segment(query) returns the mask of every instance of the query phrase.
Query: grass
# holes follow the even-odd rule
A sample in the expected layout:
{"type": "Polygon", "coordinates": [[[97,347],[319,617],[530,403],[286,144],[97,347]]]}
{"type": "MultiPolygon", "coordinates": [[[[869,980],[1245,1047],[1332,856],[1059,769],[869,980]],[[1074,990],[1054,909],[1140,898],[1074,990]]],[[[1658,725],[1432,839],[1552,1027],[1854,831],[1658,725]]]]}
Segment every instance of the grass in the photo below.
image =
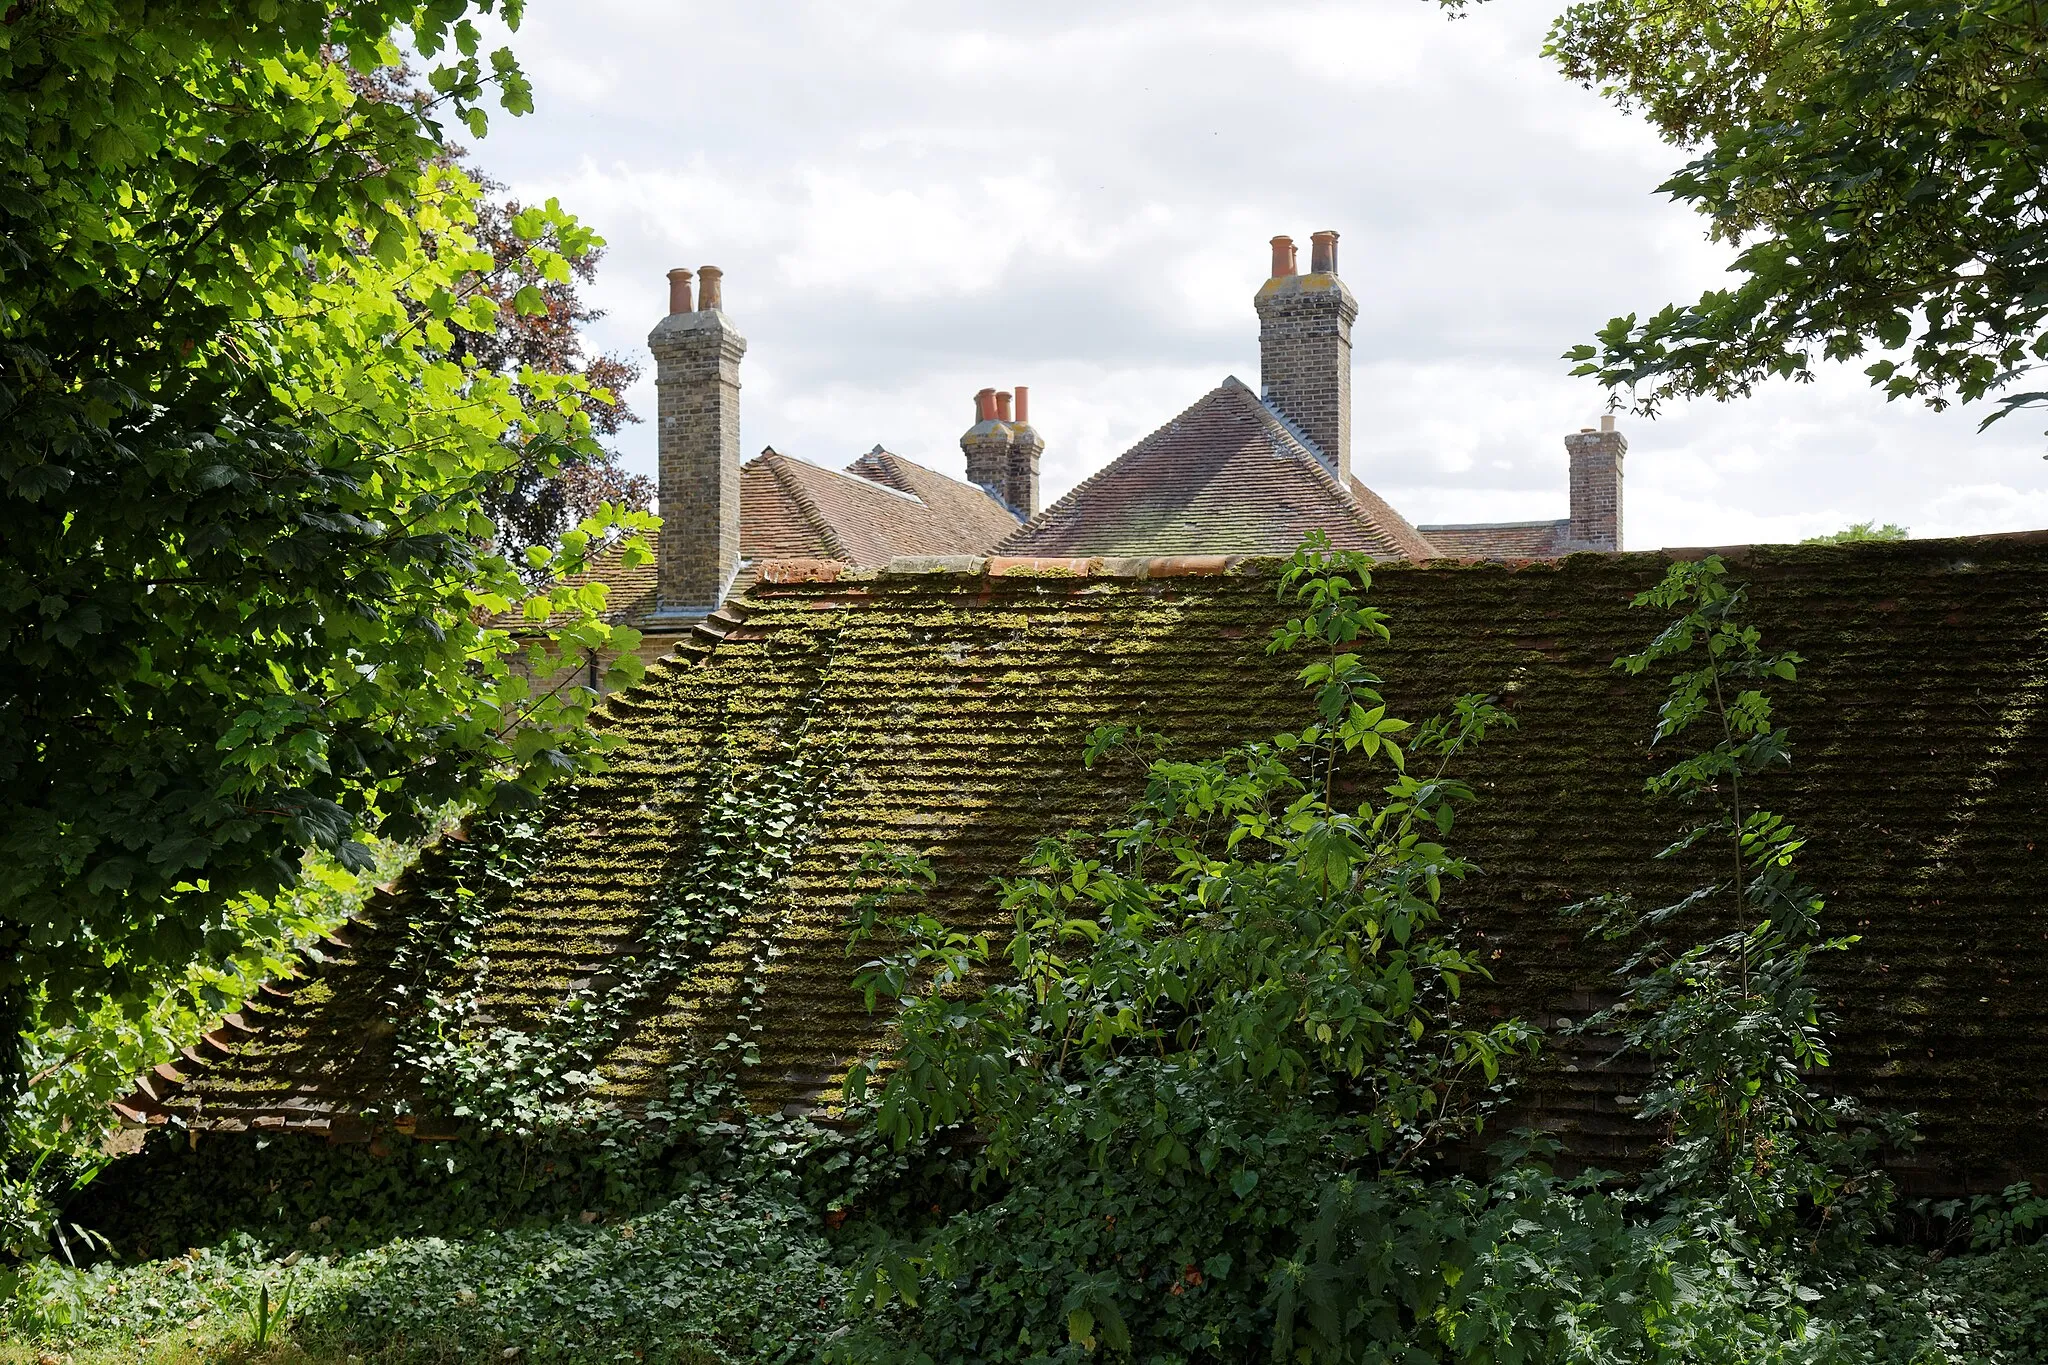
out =
{"type": "Polygon", "coordinates": [[[258,1349],[246,1342],[202,1339],[183,1332],[161,1339],[141,1338],[123,1343],[62,1349],[0,1342],[0,1365],[369,1365],[364,1357],[339,1350],[309,1349],[291,1341],[258,1349]]]}

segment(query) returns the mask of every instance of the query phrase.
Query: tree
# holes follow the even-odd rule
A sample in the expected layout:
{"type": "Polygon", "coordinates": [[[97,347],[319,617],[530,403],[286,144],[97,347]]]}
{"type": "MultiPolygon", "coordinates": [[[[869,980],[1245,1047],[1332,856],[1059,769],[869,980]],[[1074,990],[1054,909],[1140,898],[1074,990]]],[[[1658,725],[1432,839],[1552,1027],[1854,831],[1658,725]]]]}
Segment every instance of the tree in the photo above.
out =
{"type": "Polygon", "coordinates": [[[1874,541],[1896,541],[1908,539],[1908,528],[1889,522],[1879,525],[1870,521],[1852,524],[1841,531],[1807,538],[1800,543],[1807,544],[1841,544],[1874,541]]]}
{"type": "Polygon", "coordinates": [[[1769,377],[1811,381],[1816,361],[1875,357],[1864,371],[1889,399],[1916,398],[1933,407],[1996,398],[1980,429],[2018,409],[2048,404],[2048,391],[2012,391],[2048,354],[2048,16],[2028,0],[1792,0],[1753,5],[1728,0],[1588,0],[1565,10],[1545,47],[1565,74],[1646,117],[1669,142],[1697,155],[1660,189],[1706,216],[1712,237],[1740,245],[1735,288],[1707,291],[1695,303],[1615,319],[1567,356],[1647,416],[1672,398],[1745,396],[1769,377]]]}
{"type": "MultiPolygon", "coordinates": [[[[574,571],[595,535],[652,524],[614,509],[523,559],[492,548],[486,497],[521,462],[548,471],[595,456],[587,377],[490,369],[466,349],[498,329],[475,180],[439,161],[448,117],[480,136],[487,92],[515,114],[531,102],[509,50],[484,55],[467,7],[369,0],[341,7],[291,0],[257,9],[134,0],[47,0],[9,10],[0,64],[0,690],[0,1119],[20,1090],[20,1026],[35,1008],[48,1023],[113,1000],[145,1008],[157,983],[238,949],[237,906],[290,883],[308,846],[353,869],[370,863],[367,833],[415,838],[451,803],[529,803],[544,784],[600,760],[583,718],[593,695],[573,685],[538,695],[511,664],[515,650],[544,678],[570,650],[609,649],[630,675],[632,636],[601,625],[602,588],[526,590],[522,570],[574,571]],[[350,74],[398,68],[400,34],[435,66],[422,102],[363,99],[350,74]],[[521,600],[552,635],[519,644],[482,623],[521,600]]],[[[553,202],[507,216],[527,277],[560,285],[597,241],[553,202]]],[[[545,312],[546,293],[527,282],[504,301],[523,315],[545,312]]]]}
{"type": "MultiPolygon", "coordinates": [[[[580,375],[610,400],[586,405],[594,436],[611,437],[639,418],[619,395],[641,376],[638,362],[609,353],[589,358],[584,354],[580,329],[605,315],[582,299],[578,286],[592,281],[604,253],[602,245],[586,237],[568,243],[551,234],[542,243],[569,264],[569,278],[549,279],[536,268],[528,245],[513,228],[524,208],[518,200],[495,197],[504,187],[482,176],[477,178],[490,196],[479,206],[478,242],[492,253],[494,268],[475,285],[499,304],[497,330],[470,338],[470,354],[492,372],[517,375],[524,367],[551,376],[580,375]],[[521,288],[538,288],[545,308],[523,312],[510,306],[521,288]]],[[[596,444],[579,458],[550,469],[539,458],[524,458],[485,501],[502,538],[509,544],[552,544],[607,504],[651,511],[654,494],[652,480],[619,467],[616,449],[596,444]]]]}
{"type": "MultiPolygon", "coordinates": [[[[638,363],[616,354],[585,357],[580,328],[605,316],[582,300],[578,286],[591,282],[604,255],[603,243],[583,233],[568,241],[547,231],[538,244],[568,263],[568,275],[557,279],[539,269],[529,242],[513,229],[525,206],[502,193],[507,188],[470,164],[466,147],[448,141],[437,156],[439,164],[463,169],[484,191],[474,230],[479,245],[491,253],[491,267],[464,279],[463,286],[497,305],[494,330],[457,336],[457,351],[496,373],[515,377],[525,366],[551,376],[582,375],[593,387],[586,409],[595,437],[610,437],[639,419],[619,395],[641,376],[638,363]],[[537,290],[541,308],[514,307],[522,288],[537,290]]],[[[562,536],[609,504],[636,511],[652,510],[653,481],[620,468],[615,449],[592,443],[550,472],[537,456],[522,459],[487,496],[486,505],[505,545],[558,544],[562,536]]],[[[352,89],[365,98],[423,108],[433,99],[409,64],[349,73],[352,89]]]]}

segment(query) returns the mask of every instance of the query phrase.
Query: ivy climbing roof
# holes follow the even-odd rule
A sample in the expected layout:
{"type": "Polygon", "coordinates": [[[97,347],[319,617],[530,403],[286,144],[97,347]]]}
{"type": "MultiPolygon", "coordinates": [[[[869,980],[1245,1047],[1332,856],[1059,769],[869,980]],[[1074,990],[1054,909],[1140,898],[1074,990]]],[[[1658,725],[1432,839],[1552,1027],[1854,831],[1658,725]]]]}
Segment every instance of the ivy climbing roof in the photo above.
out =
{"type": "MultiPolygon", "coordinates": [[[[599,1094],[626,1106],[656,1091],[671,1063],[708,1052],[759,1055],[746,1074],[764,1102],[818,1102],[881,1030],[851,991],[844,945],[852,868],[871,839],[929,854],[940,876],[934,906],[956,924],[998,927],[990,886],[1042,835],[1111,822],[1132,793],[1133,775],[1081,769],[1081,739],[1099,722],[1138,719],[1199,751],[1300,722],[1295,662],[1263,652],[1280,610],[1271,561],[926,559],[868,571],[822,560],[770,565],[749,592],[637,686],[607,699],[605,721],[623,741],[609,772],[585,782],[525,832],[476,826],[437,848],[289,980],[253,1002],[128,1102],[131,1118],[362,1135],[365,1116],[424,1105],[417,1075],[394,1061],[401,1042],[420,1031],[425,994],[462,985],[458,964],[480,973],[474,1027],[561,1028],[566,998],[610,1002],[571,1032],[598,1055],[599,1094]]],[[[1827,995],[1842,1018],[1836,1076],[1853,1093],[1923,1116],[1922,1187],[1982,1187],[2048,1170],[2048,756],[2048,533],[2021,536],[1725,551],[1770,643],[1806,655],[1799,683],[1778,689],[1797,764],[1762,794],[1811,836],[1804,871],[1826,893],[1833,925],[1864,942],[1825,963],[1827,995]]],[[[1667,554],[1580,555],[1543,563],[1382,566],[1371,592],[1395,631],[1376,659],[1395,704],[1416,718],[1471,690],[1497,692],[1521,723],[1490,739],[1465,770],[1481,798],[1460,819],[1454,842],[1486,871],[1450,894],[1451,913],[1497,974],[1474,1008],[1518,1012],[1547,1026],[1587,1013],[1611,988],[1611,957],[1555,912],[1589,892],[1628,887],[1645,897],[1689,883],[1686,867],[1652,863],[1678,816],[1641,795],[1659,680],[1626,678],[1609,665],[1661,624],[1628,600],[1662,574],[1667,554]]],[[[1628,1146],[1630,1069],[1602,1067],[1584,1043],[1561,1043],[1523,1089],[1524,1108],[1594,1158],[1628,1146]]]]}

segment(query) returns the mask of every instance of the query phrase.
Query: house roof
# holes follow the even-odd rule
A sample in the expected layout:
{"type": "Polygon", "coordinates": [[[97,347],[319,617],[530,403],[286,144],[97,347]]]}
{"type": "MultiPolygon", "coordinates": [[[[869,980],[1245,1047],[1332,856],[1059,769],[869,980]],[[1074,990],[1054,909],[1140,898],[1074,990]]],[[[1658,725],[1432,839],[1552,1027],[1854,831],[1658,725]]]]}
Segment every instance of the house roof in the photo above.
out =
{"type": "MultiPolygon", "coordinates": [[[[775,560],[818,559],[875,567],[901,556],[979,553],[1018,525],[1017,518],[984,489],[950,478],[877,446],[840,473],[769,450],[741,467],[741,569],[731,593],[744,593],[761,564],[775,560]]],[[[598,580],[610,588],[604,619],[611,624],[646,627],[657,606],[660,531],[645,535],[653,554],[646,563],[628,566],[620,548],[606,552],[584,573],[566,580],[571,587],[598,580]]],[[[502,628],[518,629],[525,620],[516,610],[499,619],[502,628]]],[[[673,623],[653,622],[660,630],[673,632],[673,623]]]]}
{"type": "MultiPolygon", "coordinates": [[[[791,751],[827,757],[833,777],[795,783],[820,804],[788,867],[679,978],[651,993],[601,1058],[605,1096],[627,1105],[654,1088],[667,1065],[735,1034],[759,1040],[756,1093],[779,1103],[828,1092],[845,1063],[879,1036],[851,990],[845,939],[852,871],[871,839],[927,853],[940,875],[933,909],[955,925],[1000,927],[990,878],[1010,872],[1039,836],[1114,821],[1131,794],[1130,778],[1079,766],[1080,741],[1094,724],[1138,718],[1198,753],[1298,721],[1304,710],[1293,661],[1263,652],[1281,612],[1270,564],[1219,558],[1170,560],[908,560],[876,572],[823,561],[769,566],[744,599],[602,710],[621,743],[609,768],[564,796],[515,859],[495,846],[446,842],[287,982],[253,1002],[130,1101],[131,1116],[343,1133],[357,1112],[415,1093],[393,1058],[393,1029],[424,987],[417,924],[433,926],[465,857],[504,870],[481,890],[482,1011],[500,1024],[533,1026],[622,953],[639,953],[653,918],[721,874],[702,822],[709,807],[789,776],[791,751]]],[[[1820,962],[1826,998],[1842,1017],[1833,1076],[1855,1094],[1923,1117],[1923,1188],[1986,1187],[2048,1170],[2041,1077],[2048,1057],[2048,532],[2030,536],[1728,551],[1769,642],[1805,654],[1798,683],[1776,689],[1798,761],[1761,796],[1803,824],[1805,873],[1826,892],[1831,926],[1864,942],[1820,962]]],[[[1614,958],[1555,912],[1585,894],[1625,886],[1648,898],[1687,884],[1688,868],[1655,861],[1679,814],[1642,797],[1659,684],[1610,667],[1660,625],[1628,602],[1664,572],[1667,554],[1616,554],[1512,565],[1446,562],[1379,569],[1372,591],[1395,635],[1371,660],[1405,715],[1428,715],[1467,690],[1493,691],[1518,716],[1462,769],[1480,797],[1459,819],[1455,845],[1486,870],[1451,893],[1451,913],[1497,974],[1479,1001],[1548,1024],[1585,1014],[1610,988],[1614,958]]],[[[1525,1106],[1592,1158],[1639,1136],[1614,1099],[1631,1080],[1558,1042],[1553,1067],[1525,1084],[1525,1106]]]]}
{"type": "MultiPolygon", "coordinates": [[[[982,553],[1018,527],[1018,518],[995,496],[982,487],[941,474],[878,446],[846,467],[847,473],[895,488],[922,501],[954,540],[943,548],[921,552],[942,553],[982,553]]],[[[920,553],[907,547],[901,553],[920,553]]]]}
{"type": "Polygon", "coordinates": [[[841,473],[769,451],[742,467],[741,547],[743,557],[761,562],[779,558],[818,558],[878,567],[899,556],[975,553],[986,548],[991,535],[1015,526],[1017,521],[983,490],[951,479],[878,448],[841,473]],[[872,477],[869,469],[888,477],[872,477]]]}
{"type": "Polygon", "coordinates": [[[1482,524],[1436,525],[1417,528],[1441,554],[1452,557],[1506,560],[1555,557],[1566,552],[1571,524],[1569,518],[1560,520],[1482,524]]]}
{"type": "Polygon", "coordinates": [[[1031,556],[1149,556],[1194,554],[1289,555],[1311,530],[1324,529],[1339,548],[1365,550],[1381,558],[1419,560],[1433,557],[1434,549],[1415,528],[1354,478],[1347,490],[1298,429],[1233,376],[997,544],[995,554],[1031,556]]]}

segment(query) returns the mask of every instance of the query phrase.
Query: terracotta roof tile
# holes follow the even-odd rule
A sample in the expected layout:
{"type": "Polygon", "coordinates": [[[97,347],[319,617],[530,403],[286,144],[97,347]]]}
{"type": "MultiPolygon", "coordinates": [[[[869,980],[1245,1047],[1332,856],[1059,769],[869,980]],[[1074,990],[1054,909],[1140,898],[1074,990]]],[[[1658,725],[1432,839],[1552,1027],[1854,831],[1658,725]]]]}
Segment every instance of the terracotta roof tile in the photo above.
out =
{"type": "Polygon", "coordinates": [[[1360,484],[1349,497],[1296,430],[1240,382],[1232,377],[999,543],[996,552],[1005,555],[1160,555],[1190,553],[1286,555],[1312,530],[1325,530],[1338,547],[1365,550],[1383,558],[1430,558],[1428,541],[1360,484]]]}
{"type": "MultiPolygon", "coordinates": [[[[731,592],[736,597],[752,583],[760,565],[771,561],[826,559],[876,567],[904,555],[983,553],[1018,524],[1017,519],[982,489],[947,477],[878,447],[840,473],[769,450],[741,467],[741,570],[731,592]]],[[[568,579],[571,586],[599,580],[610,588],[605,619],[613,624],[643,627],[657,606],[659,530],[644,537],[655,554],[647,563],[628,567],[619,548],[604,553],[587,572],[568,579]]],[[[516,611],[494,620],[500,628],[518,630],[525,621],[516,611]]]]}
{"type": "Polygon", "coordinates": [[[877,446],[847,467],[847,472],[887,485],[918,498],[933,511],[940,525],[954,533],[957,544],[949,553],[983,553],[1018,528],[1018,518],[983,488],[939,473],[877,446]]]}
{"type": "Polygon", "coordinates": [[[1566,520],[1466,525],[1440,525],[1420,527],[1420,531],[1441,554],[1450,557],[1501,560],[1553,558],[1563,553],[1571,523],[1566,520]]]}

